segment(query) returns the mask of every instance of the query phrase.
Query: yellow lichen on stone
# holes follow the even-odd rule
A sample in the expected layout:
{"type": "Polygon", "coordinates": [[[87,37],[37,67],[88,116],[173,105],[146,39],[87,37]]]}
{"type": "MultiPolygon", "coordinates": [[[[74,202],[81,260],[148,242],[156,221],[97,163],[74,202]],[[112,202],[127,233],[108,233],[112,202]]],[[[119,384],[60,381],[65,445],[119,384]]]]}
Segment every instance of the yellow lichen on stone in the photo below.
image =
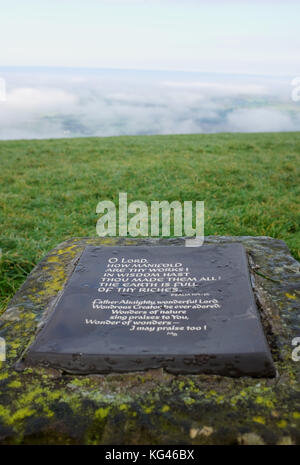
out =
{"type": "Polygon", "coordinates": [[[12,381],[8,384],[9,389],[10,388],[19,388],[23,385],[22,384],[21,382],[17,380],[14,380],[12,381]]]}
{"type": "Polygon", "coordinates": [[[74,256],[75,255],[77,251],[77,247],[76,245],[72,245],[72,246],[61,248],[63,249],[59,249],[56,253],[58,254],[56,255],[70,254],[74,256]],[[75,247],[75,251],[74,249],[75,247]]]}
{"type": "Polygon", "coordinates": [[[134,240],[131,238],[126,238],[125,240],[125,244],[131,245],[135,245],[140,243],[139,242],[138,240],[134,240]]]}
{"type": "Polygon", "coordinates": [[[0,404],[0,418],[2,418],[2,419],[6,424],[9,420],[10,416],[10,412],[7,408],[0,404]]]}
{"type": "Polygon", "coordinates": [[[265,419],[263,417],[259,416],[255,416],[254,418],[253,416],[253,421],[257,423],[264,424],[265,424],[265,419]]]}
{"type": "Polygon", "coordinates": [[[38,293],[39,296],[51,296],[57,294],[62,288],[67,278],[66,273],[62,265],[58,266],[60,267],[56,267],[50,271],[50,279],[44,283],[44,289],[40,290],[38,293]]]}
{"type": "Polygon", "coordinates": [[[185,397],[184,399],[184,403],[187,405],[192,405],[195,401],[196,400],[190,397],[185,397]]]}
{"type": "MultiPolygon", "coordinates": [[[[102,244],[105,245],[115,245],[116,243],[116,238],[112,237],[113,238],[109,237],[105,237],[107,238],[101,238],[101,246],[102,244]]],[[[95,238],[94,240],[92,237],[90,243],[92,243],[94,245],[95,238]]]]}
{"type": "Polygon", "coordinates": [[[119,408],[121,411],[125,411],[128,410],[128,405],[124,404],[121,404],[119,408]]]}
{"type": "Polygon", "coordinates": [[[206,393],[205,398],[206,398],[208,399],[217,395],[217,392],[215,390],[211,390],[206,393]]]}
{"type": "Polygon", "coordinates": [[[106,418],[107,417],[110,410],[110,407],[105,407],[107,408],[100,408],[95,411],[94,418],[97,420],[102,420],[106,418]]]}
{"type": "Polygon", "coordinates": [[[36,410],[35,409],[31,409],[27,407],[23,407],[25,408],[21,408],[18,410],[12,415],[10,417],[8,420],[8,424],[9,424],[13,425],[15,422],[22,421],[24,418],[32,416],[36,413],[36,410]]]}
{"type": "MultiPolygon", "coordinates": [[[[7,372],[3,372],[1,373],[0,374],[0,381],[8,378],[8,376],[9,376],[7,372]]],[[[0,362],[0,369],[1,367],[1,363],[3,362],[0,362]]]]}
{"type": "Polygon", "coordinates": [[[50,256],[49,258],[48,256],[47,262],[52,263],[58,263],[57,257],[55,256],[50,256]]]}
{"type": "Polygon", "coordinates": [[[286,297],[290,299],[295,300],[297,297],[293,294],[285,293],[286,297]]]}
{"type": "Polygon", "coordinates": [[[185,382],[184,381],[180,381],[178,385],[178,388],[181,392],[185,387],[185,382]]]}
{"type": "Polygon", "coordinates": [[[145,406],[144,411],[146,414],[150,414],[153,410],[154,407],[152,406],[148,406],[150,407],[146,407],[145,406]]]}
{"type": "Polygon", "coordinates": [[[287,424],[286,420],[279,420],[281,421],[277,422],[277,426],[280,428],[284,428],[288,425],[287,424]]]}
{"type": "Polygon", "coordinates": [[[19,341],[12,341],[9,343],[9,347],[13,349],[17,349],[21,344],[21,342],[19,341]]]}
{"type": "Polygon", "coordinates": [[[161,408],[161,412],[164,413],[169,411],[170,409],[171,408],[167,405],[165,405],[161,408]]]}
{"type": "Polygon", "coordinates": [[[258,396],[256,399],[256,403],[262,405],[263,405],[269,408],[273,408],[274,406],[274,404],[272,400],[261,396],[258,396]]]}

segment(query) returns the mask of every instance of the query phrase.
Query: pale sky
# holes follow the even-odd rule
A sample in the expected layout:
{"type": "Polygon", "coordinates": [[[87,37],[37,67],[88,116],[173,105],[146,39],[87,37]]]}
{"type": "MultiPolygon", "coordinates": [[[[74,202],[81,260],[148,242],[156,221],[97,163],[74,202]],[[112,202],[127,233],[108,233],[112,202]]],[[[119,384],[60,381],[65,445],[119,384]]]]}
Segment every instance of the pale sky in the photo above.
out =
{"type": "Polygon", "coordinates": [[[282,74],[296,76],[300,74],[300,1],[262,0],[241,0],[237,1],[205,0],[146,0],[0,0],[1,25],[0,30],[0,66],[55,66],[101,68],[119,68],[197,71],[257,74],[282,74]]]}

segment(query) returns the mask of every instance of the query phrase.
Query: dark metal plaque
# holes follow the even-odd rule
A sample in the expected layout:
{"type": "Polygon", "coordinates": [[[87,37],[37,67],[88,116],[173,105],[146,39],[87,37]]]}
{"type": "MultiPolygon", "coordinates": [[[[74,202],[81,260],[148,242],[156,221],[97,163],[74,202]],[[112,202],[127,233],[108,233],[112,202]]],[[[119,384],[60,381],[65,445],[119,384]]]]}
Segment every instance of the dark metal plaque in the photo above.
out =
{"type": "Polygon", "coordinates": [[[31,364],[38,363],[56,367],[72,373],[102,373],[135,371],[162,367],[173,373],[207,373],[231,376],[275,376],[275,370],[269,348],[263,331],[251,286],[246,253],[241,244],[226,244],[197,247],[167,246],[142,246],[98,247],[90,246],[85,249],[72,274],[48,321],[29,350],[25,359],[31,364]]]}

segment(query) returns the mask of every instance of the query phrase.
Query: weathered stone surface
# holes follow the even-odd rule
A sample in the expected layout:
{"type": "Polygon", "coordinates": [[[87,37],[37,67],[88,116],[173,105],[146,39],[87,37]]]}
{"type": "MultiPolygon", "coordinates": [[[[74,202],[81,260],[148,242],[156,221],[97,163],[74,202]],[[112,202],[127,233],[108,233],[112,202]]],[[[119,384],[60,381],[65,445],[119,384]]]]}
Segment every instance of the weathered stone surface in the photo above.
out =
{"type": "Polygon", "coordinates": [[[7,346],[7,360],[0,363],[0,442],[6,444],[16,443],[91,444],[290,444],[300,444],[300,411],[299,372],[300,362],[294,362],[291,357],[293,337],[299,337],[300,283],[300,265],[290,254],[283,241],[265,237],[206,237],[205,244],[242,242],[248,252],[253,284],[264,327],[278,373],[277,378],[259,379],[248,377],[235,378],[213,375],[172,375],[160,369],[139,373],[82,376],[68,375],[49,368],[32,368],[18,369],[16,364],[34,339],[38,327],[47,317],[82,251],[88,245],[184,245],[181,239],[160,240],[148,239],[142,240],[124,239],[78,238],[67,241],[50,252],[33,271],[0,318],[0,337],[5,338],[7,346]]]}

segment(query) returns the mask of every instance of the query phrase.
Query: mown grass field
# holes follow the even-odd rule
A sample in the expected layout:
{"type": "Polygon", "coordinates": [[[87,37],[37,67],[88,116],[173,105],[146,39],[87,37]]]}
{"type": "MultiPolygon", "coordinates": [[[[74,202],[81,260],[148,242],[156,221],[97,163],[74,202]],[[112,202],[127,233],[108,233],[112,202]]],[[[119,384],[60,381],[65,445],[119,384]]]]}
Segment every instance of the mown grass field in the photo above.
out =
{"type": "Polygon", "coordinates": [[[0,312],[37,262],[54,246],[66,239],[75,236],[96,236],[96,205],[101,200],[110,199],[118,204],[118,192],[128,192],[128,201],[143,200],[150,204],[151,200],[205,200],[205,235],[267,235],[285,240],[296,258],[300,260],[300,132],[294,133],[195,135],[179,136],[151,136],[0,142],[0,246],[2,253],[0,268],[0,312]]]}

